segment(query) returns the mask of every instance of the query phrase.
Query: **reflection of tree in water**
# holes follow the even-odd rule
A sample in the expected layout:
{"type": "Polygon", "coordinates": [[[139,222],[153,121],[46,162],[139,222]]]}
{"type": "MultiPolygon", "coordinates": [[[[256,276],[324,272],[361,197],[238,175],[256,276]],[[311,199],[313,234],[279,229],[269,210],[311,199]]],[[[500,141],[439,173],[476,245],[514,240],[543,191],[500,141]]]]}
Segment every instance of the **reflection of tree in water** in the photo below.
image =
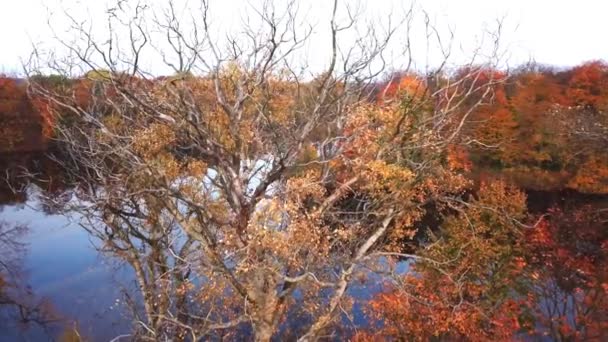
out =
{"type": "MultiPolygon", "coordinates": [[[[143,338],[148,333],[184,338],[189,332],[194,336],[204,335],[212,332],[215,337],[225,336],[223,331],[237,327],[243,321],[238,319],[225,323],[221,321],[231,318],[232,306],[236,306],[235,300],[225,284],[203,271],[206,261],[195,260],[195,252],[201,247],[194,240],[181,234],[178,226],[162,215],[157,216],[158,222],[147,222],[144,214],[145,204],[126,201],[99,212],[95,207],[82,211],[83,217],[82,226],[99,244],[99,250],[104,253],[128,264],[133,271],[138,290],[134,293],[125,287],[123,293],[135,326],[130,338],[143,338]],[[208,312],[205,317],[196,316],[200,312],[208,312]],[[199,296],[204,296],[206,300],[201,303],[199,296]]],[[[68,214],[72,209],[72,204],[82,207],[82,203],[67,203],[61,208],[68,214]]],[[[154,203],[153,197],[147,200],[154,203]]]]}
{"type": "Polygon", "coordinates": [[[42,329],[48,333],[55,323],[59,323],[59,317],[53,310],[50,303],[46,299],[37,297],[25,282],[21,262],[26,249],[24,244],[18,240],[27,232],[27,227],[22,225],[13,225],[0,221],[0,330],[11,327],[27,330],[35,326],[42,329]]]}
{"type": "Polygon", "coordinates": [[[536,281],[531,292],[532,297],[538,304],[534,312],[538,331],[560,341],[575,340],[606,340],[608,336],[608,229],[608,210],[604,207],[605,203],[574,204],[567,201],[563,206],[549,209],[549,219],[536,230],[528,233],[527,240],[531,253],[529,262],[533,269],[532,275],[536,281]]]}
{"type": "Polygon", "coordinates": [[[61,209],[56,207],[68,199],[62,200],[62,196],[70,195],[66,191],[66,174],[61,167],[61,163],[55,161],[51,153],[44,154],[40,153],[32,153],[28,154],[22,154],[0,155],[0,211],[2,205],[22,204],[26,203],[33,188],[41,190],[46,196],[40,196],[36,199],[40,202],[40,208],[44,213],[49,214],[56,213],[61,209]],[[52,202],[49,198],[53,198],[52,202]]]}
{"type": "MultiPolygon", "coordinates": [[[[197,247],[193,240],[182,236],[174,225],[167,223],[167,229],[160,231],[147,231],[148,225],[138,219],[143,216],[141,204],[131,202],[124,205],[109,206],[103,213],[93,208],[86,212],[82,225],[98,245],[100,252],[113,257],[118,261],[127,263],[134,272],[138,290],[123,288],[126,303],[138,328],[131,338],[138,336],[137,330],[148,331],[162,326],[176,334],[185,329],[174,326],[170,321],[177,321],[199,327],[203,332],[217,327],[213,325],[206,327],[216,315],[196,319],[188,313],[202,310],[194,301],[192,281],[200,280],[200,275],[195,276],[197,267],[190,256],[197,247]]],[[[49,155],[35,154],[0,156],[0,205],[24,204],[36,196],[37,209],[47,214],[71,214],[73,209],[82,205],[79,194],[82,189],[65,187],[65,182],[67,175],[61,168],[60,164],[49,155]],[[69,201],[75,194],[76,201],[69,201]]],[[[0,282],[2,311],[0,318],[5,322],[46,325],[56,322],[58,317],[51,309],[50,303],[35,297],[31,290],[24,283],[20,262],[20,256],[26,252],[26,246],[19,242],[19,238],[28,231],[26,226],[11,226],[7,223],[1,222],[0,262],[3,268],[0,282]]],[[[227,292],[213,295],[209,291],[208,296],[217,299],[210,302],[209,312],[224,311],[228,306],[227,292]]],[[[69,329],[61,334],[61,339],[70,340],[75,330],[69,329]]],[[[241,322],[237,322],[219,328],[231,328],[241,322]]]]}

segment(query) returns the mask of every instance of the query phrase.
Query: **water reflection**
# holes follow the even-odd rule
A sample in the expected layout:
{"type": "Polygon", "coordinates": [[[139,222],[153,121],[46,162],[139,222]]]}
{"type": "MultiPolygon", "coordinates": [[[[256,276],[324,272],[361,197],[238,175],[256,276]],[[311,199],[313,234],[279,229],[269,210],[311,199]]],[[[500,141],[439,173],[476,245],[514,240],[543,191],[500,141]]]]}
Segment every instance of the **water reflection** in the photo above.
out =
{"type": "Polygon", "coordinates": [[[88,233],[77,224],[77,217],[64,216],[55,205],[66,194],[58,168],[49,159],[25,155],[2,159],[4,181],[0,181],[0,304],[0,341],[17,341],[74,340],[87,337],[96,340],[108,340],[130,329],[130,320],[126,319],[125,306],[122,301],[124,291],[133,291],[131,271],[98,253],[96,247],[88,233]],[[33,172],[37,176],[28,178],[33,172]]]}
{"type": "MultiPolygon", "coordinates": [[[[7,182],[3,183],[0,219],[22,229],[16,239],[22,261],[21,271],[26,289],[28,303],[34,301],[35,314],[45,313],[45,327],[30,326],[26,330],[21,323],[0,328],[0,341],[77,340],[81,338],[105,341],[121,336],[126,340],[136,339],[150,330],[163,331],[167,336],[174,335],[186,337],[191,329],[210,338],[244,338],[251,335],[251,328],[239,322],[225,324],[226,329],[216,329],[240,313],[241,301],[216,280],[206,277],[199,267],[205,260],[195,260],[191,255],[198,247],[192,240],[180,234],[178,228],[156,238],[150,231],[141,231],[127,225],[135,220],[124,206],[119,210],[115,208],[112,216],[91,213],[86,222],[82,216],[70,213],[69,205],[80,204],[71,190],[63,186],[62,176],[49,160],[34,158],[16,158],[4,164],[7,182]],[[29,178],[25,171],[36,174],[36,178],[29,178]],[[204,318],[196,315],[201,312],[208,313],[204,318]],[[180,324],[187,325],[191,328],[182,328],[180,324]]],[[[301,318],[287,320],[281,327],[284,336],[300,336],[307,317],[296,309],[289,316],[301,318]]],[[[365,320],[361,304],[355,304],[355,314],[343,322],[346,327],[343,332],[353,328],[351,318],[360,326],[365,320]]],[[[371,288],[362,284],[351,289],[354,297],[367,298],[371,288]]],[[[39,316],[35,322],[44,322],[39,316]]]]}
{"type": "MultiPolygon", "coordinates": [[[[29,330],[36,330],[40,334],[51,335],[55,324],[59,322],[59,316],[46,298],[37,296],[27,282],[23,267],[23,259],[27,248],[21,240],[28,230],[27,226],[18,224],[10,224],[0,220],[0,331],[12,331],[21,334],[29,330]]],[[[16,339],[17,335],[11,336],[16,339]]]]}

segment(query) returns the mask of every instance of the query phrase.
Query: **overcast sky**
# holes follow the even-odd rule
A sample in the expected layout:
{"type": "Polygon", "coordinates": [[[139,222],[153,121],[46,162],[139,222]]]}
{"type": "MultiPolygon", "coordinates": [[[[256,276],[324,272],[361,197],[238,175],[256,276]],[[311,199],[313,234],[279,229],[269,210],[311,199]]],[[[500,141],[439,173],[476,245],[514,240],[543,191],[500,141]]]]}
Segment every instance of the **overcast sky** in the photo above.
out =
{"type": "MultiPolygon", "coordinates": [[[[559,66],[568,66],[595,59],[608,59],[608,44],[605,36],[608,32],[608,1],[602,0],[457,0],[419,0],[416,4],[417,8],[424,8],[439,27],[453,27],[456,32],[458,44],[473,44],[483,30],[493,26],[497,18],[505,18],[503,46],[509,53],[509,65],[515,65],[533,59],[541,63],[559,66]]],[[[53,49],[48,21],[49,17],[54,26],[62,26],[61,7],[78,17],[87,8],[90,18],[103,18],[105,9],[112,0],[1,0],[0,5],[0,72],[14,72],[20,70],[20,60],[31,52],[31,42],[47,44],[47,48],[53,49]]],[[[395,21],[408,5],[407,0],[360,0],[366,14],[383,21],[391,14],[395,21]]],[[[246,1],[236,0],[210,0],[216,22],[229,23],[236,17],[235,13],[247,11],[246,1]]],[[[331,4],[330,0],[301,1],[309,19],[322,28],[331,4]]],[[[308,52],[311,64],[322,63],[320,59],[315,59],[316,52],[323,51],[321,43],[308,52]]],[[[165,1],[158,0],[159,5],[165,1]]]]}

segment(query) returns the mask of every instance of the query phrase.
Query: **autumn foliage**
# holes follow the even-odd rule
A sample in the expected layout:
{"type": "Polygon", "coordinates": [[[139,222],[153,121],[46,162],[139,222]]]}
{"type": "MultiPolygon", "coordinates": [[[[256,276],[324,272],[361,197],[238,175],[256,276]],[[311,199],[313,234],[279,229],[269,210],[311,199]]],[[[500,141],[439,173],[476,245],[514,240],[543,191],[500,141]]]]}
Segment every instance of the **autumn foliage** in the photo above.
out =
{"type": "Polygon", "coordinates": [[[518,316],[519,297],[512,295],[512,291],[521,285],[524,268],[524,250],[519,241],[523,228],[516,223],[525,216],[525,195],[501,182],[482,185],[477,197],[463,210],[450,218],[443,224],[440,232],[433,236],[420,256],[411,266],[413,272],[409,272],[400,281],[386,285],[387,291],[373,299],[370,306],[370,314],[382,322],[379,330],[387,337],[399,339],[426,341],[433,338],[484,340],[493,339],[506,340],[521,328],[518,316]]]}
{"type": "MultiPolygon", "coordinates": [[[[608,168],[606,151],[608,147],[606,138],[608,134],[608,65],[601,61],[592,61],[570,69],[556,69],[535,65],[523,66],[507,75],[496,71],[487,71],[468,83],[479,84],[498,81],[493,88],[493,101],[478,107],[469,114],[465,129],[467,134],[451,148],[453,155],[449,158],[462,167],[472,163],[473,175],[476,179],[485,173],[498,174],[507,178],[522,187],[543,190],[556,190],[568,188],[587,193],[606,193],[608,182],[605,172],[608,168]]],[[[376,96],[380,101],[398,97],[412,99],[426,92],[424,80],[414,75],[395,74],[381,87],[376,96]]]]}
{"type": "Polygon", "coordinates": [[[462,212],[444,222],[437,238],[432,238],[421,257],[410,264],[411,270],[397,281],[385,284],[385,291],[372,299],[367,312],[377,323],[373,335],[363,332],[356,337],[360,340],[373,340],[379,337],[401,340],[515,340],[526,337],[545,338],[560,341],[602,341],[608,337],[608,276],[606,272],[608,252],[608,240],[605,210],[589,204],[567,205],[561,209],[553,208],[531,225],[523,224],[526,219],[525,197],[517,190],[509,189],[500,183],[483,184],[477,196],[462,212]]]}

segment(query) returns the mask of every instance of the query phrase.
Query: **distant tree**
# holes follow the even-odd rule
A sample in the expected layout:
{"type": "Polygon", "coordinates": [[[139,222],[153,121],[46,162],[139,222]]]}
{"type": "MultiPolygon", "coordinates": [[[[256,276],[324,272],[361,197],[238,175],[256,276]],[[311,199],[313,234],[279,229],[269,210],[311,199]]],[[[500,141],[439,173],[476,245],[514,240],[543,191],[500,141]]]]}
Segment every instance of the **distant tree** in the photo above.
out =
{"type": "Polygon", "coordinates": [[[575,105],[591,107],[595,109],[605,109],[608,104],[608,65],[601,61],[593,61],[574,68],[571,72],[571,76],[568,84],[568,88],[566,94],[575,105]]]}

